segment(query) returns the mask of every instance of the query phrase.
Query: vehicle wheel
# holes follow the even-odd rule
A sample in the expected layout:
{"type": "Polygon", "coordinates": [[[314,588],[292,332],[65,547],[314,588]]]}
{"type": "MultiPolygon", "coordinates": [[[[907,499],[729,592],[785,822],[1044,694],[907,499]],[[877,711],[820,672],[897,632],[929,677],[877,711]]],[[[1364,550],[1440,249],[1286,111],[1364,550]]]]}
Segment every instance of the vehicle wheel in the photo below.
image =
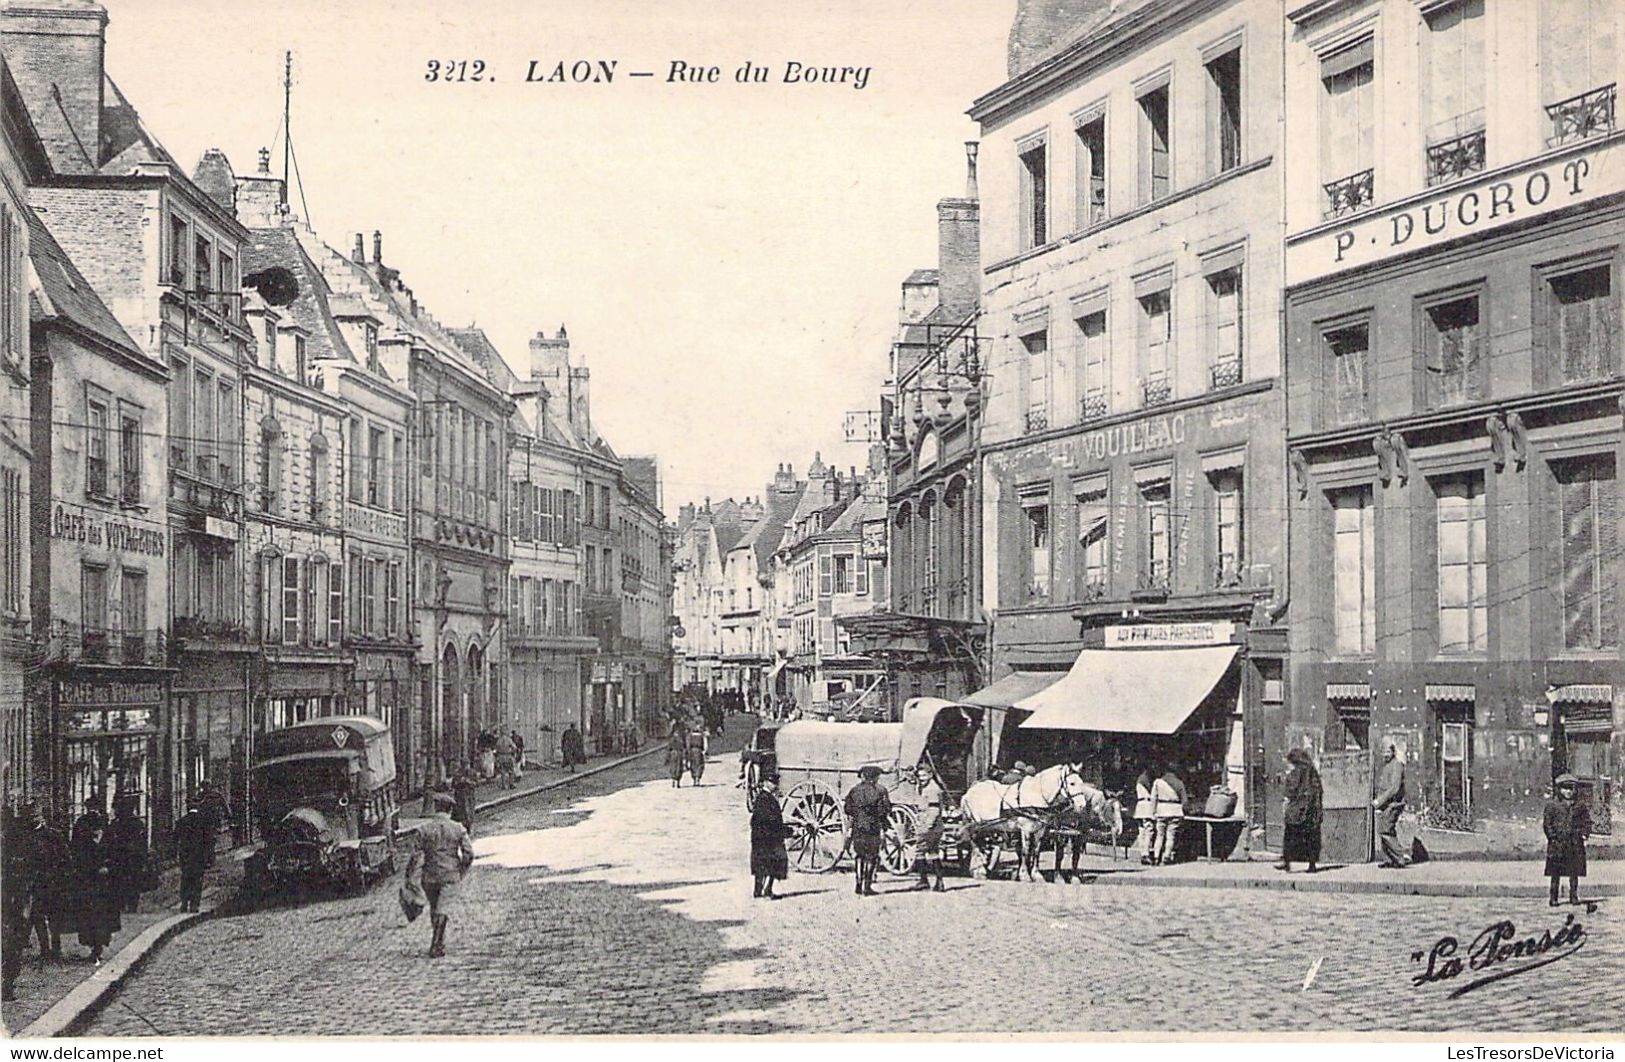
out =
{"type": "Polygon", "coordinates": [[[760,771],[758,765],[753,763],[746,766],[744,782],[745,800],[747,811],[753,811],[755,803],[760,793],[760,771]]]}
{"type": "Polygon", "coordinates": [[[844,853],[848,842],[848,828],[844,810],[832,791],[817,782],[807,781],[795,785],[783,800],[784,819],[791,833],[786,843],[791,862],[798,871],[809,873],[826,873],[832,871],[844,853]]]}
{"type": "Polygon", "coordinates": [[[893,805],[888,814],[886,828],[881,839],[880,861],[887,871],[894,874],[904,875],[913,871],[917,858],[918,842],[917,817],[913,808],[902,805],[893,805]]]}

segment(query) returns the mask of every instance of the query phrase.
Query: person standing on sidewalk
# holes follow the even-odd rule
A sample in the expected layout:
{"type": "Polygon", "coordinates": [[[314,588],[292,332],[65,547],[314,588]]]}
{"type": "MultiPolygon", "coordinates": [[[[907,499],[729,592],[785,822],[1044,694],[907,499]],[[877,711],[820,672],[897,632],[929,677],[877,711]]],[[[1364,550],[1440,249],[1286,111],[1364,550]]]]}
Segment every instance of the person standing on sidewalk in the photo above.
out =
{"type": "Polygon", "coordinates": [[[1135,783],[1136,800],[1133,811],[1133,818],[1137,821],[1142,845],[1141,865],[1150,865],[1154,863],[1156,838],[1155,803],[1152,791],[1156,780],[1156,772],[1153,766],[1147,766],[1138,776],[1135,783]]]}
{"type": "Polygon", "coordinates": [[[1560,877],[1567,876],[1569,884],[1569,903],[1578,903],[1577,892],[1578,880],[1587,873],[1586,841],[1593,828],[1589,806],[1577,800],[1578,781],[1571,773],[1563,772],[1554,781],[1554,797],[1544,808],[1543,829],[1548,842],[1544,872],[1550,880],[1549,906],[1558,906],[1560,877]]]}
{"type": "MultiPolygon", "coordinates": [[[[464,765],[453,780],[450,794],[454,811],[452,818],[463,826],[467,832],[471,834],[475,818],[478,778],[472,766],[464,765]]],[[[436,793],[436,801],[443,794],[436,793]]]]}
{"type": "Polygon", "coordinates": [[[53,958],[61,958],[61,934],[72,928],[68,908],[71,895],[71,870],[68,843],[63,831],[52,825],[44,809],[38,807],[33,821],[29,846],[32,863],[29,898],[29,925],[37,940],[41,961],[48,955],[53,958]]]}
{"type": "Polygon", "coordinates": [[[445,955],[445,939],[452,910],[464,875],[473,862],[474,854],[469,832],[451,817],[453,798],[437,792],[435,815],[417,828],[415,835],[417,848],[407,869],[408,876],[420,874],[424,892],[429,902],[432,935],[429,958],[437,958],[445,955]]]}
{"type": "Polygon", "coordinates": [[[1384,753],[1384,761],[1378,772],[1376,789],[1377,793],[1372,805],[1376,811],[1378,835],[1382,859],[1378,866],[1386,868],[1404,868],[1409,861],[1398,840],[1397,826],[1405,807],[1406,791],[1406,778],[1403,761],[1398,759],[1395,744],[1387,743],[1384,753]]]}
{"type": "Polygon", "coordinates": [[[859,768],[861,781],[848,792],[845,801],[845,809],[851,833],[851,845],[855,858],[855,894],[873,897],[873,881],[879,856],[882,835],[887,824],[891,807],[889,796],[877,782],[882,772],[880,767],[871,764],[859,768]]]}
{"type": "Polygon", "coordinates": [[[148,853],[147,824],[136,813],[138,804],[134,798],[124,797],[116,802],[115,817],[108,828],[106,840],[113,889],[122,912],[136,912],[139,908],[141,894],[148,886],[148,853]]]}
{"type": "Polygon", "coordinates": [[[669,737],[665,758],[668,771],[673,787],[680,787],[682,777],[687,765],[687,741],[683,729],[675,724],[669,737]]]}
{"type": "Polygon", "coordinates": [[[515,750],[511,737],[504,732],[496,737],[494,748],[494,766],[499,788],[504,789],[512,789],[514,785],[514,764],[515,750]]]}
{"type": "Polygon", "coordinates": [[[1307,873],[1315,873],[1320,855],[1322,811],[1322,783],[1308,753],[1303,748],[1291,748],[1285,756],[1290,770],[1284,784],[1284,831],[1282,861],[1275,865],[1277,869],[1290,872],[1292,861],[1299,860],[1307,862],[1307,873]]]}
{"type": "Polygon", "coordinates": [[[1155,849],[1152,857],[1154,865],[1170,865],[1176,862],[1177,838],[1182,824],[1187,793],[1184,783],[1171,769],[1166,769],[1156,778],[1152,786],[1153,810],[1156,834],[1155,849]]]}
{"type": "Polygon", "coordinates": [[[0,824],[0,851],[3,855],[3,863],[0,867],[0,999],[9,1002],[16,1000],[16,984],[22,968],[22,953],[28,943],[30,918],[27,908],[35,869],[31,827],[32,807],[25,805],[17,809],[7,806],[0,824]]]}
{"type": "Polygon", "coordinates": [[[788,856],[785,843],[790,832],[784,822],[777,792],[777,778],[769,774],[762,779],[760,792],[752,807],[750,823],[751,833],[751,870],[753,878],[753,898],[778,899],[773,890],[775,881],[788,878],[788,856]]]}
{"type": "Polygon", "coordinates": [[[561,737],[561,753],[566,770],[573,773],[578,765],[584,764],[586,760],[582,736],[576,724],[572,722],[561,737]]]}
{"type": "Polygon", "coordinates": [[[90,949],[90,960],[99,963],[105,948],[122,927],[119,899],[114,882],[110,847],[106,839],[106,822],[102,812],[93,808],[75,824],[71,843],[79,943],[90,949]]]}
{"type": "Polygon", "coordinates": [[[520,780],[524,769],[525,741],[517,729],[513,729],[509,735],[515,749],[514,778],[516,783],[520,780]]]}
{"type": "Polygon", "coordinates": [[[204,874],[214,859],[213,838],[207,818],[196,798],[189,802],[187,812],[177,821],[174,830],[177,856],[180,868],[180,898],[182,912],[196,912],[200,910],[204,874]]]}

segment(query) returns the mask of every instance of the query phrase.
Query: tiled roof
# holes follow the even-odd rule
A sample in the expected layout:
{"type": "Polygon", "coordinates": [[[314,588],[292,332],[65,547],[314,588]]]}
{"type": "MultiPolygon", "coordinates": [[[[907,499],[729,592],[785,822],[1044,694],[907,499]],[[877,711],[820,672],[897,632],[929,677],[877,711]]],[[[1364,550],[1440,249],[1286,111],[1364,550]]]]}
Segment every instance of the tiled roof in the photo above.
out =
{"type": "Polygon", "coordinates": [[[782,539],[790,516],[795,512],[804,489],[804,485],[794,492],[770,492],[764,500],[764,515],[752,528],[740,543],[755,550],[758,572],[766,572],[770,567],[772,557],[782,539]]]}
{"type": "Polygon", "coordinates": [[[38,284],[31,287],[31,315],[36,321],[70,323],[134,357],[145,358],[145,354],[123,328],[51,234],[43,221],[34,211],[24,208],[30,229],[30,262],[38,284]]]}
{"type": "Polygon", "coordinates": [[[307,331],[307,352],[314,359],[357,360],[345,341],[331,310],[332,290],[291,229],[282,228],[252,230],[243,252],[243,271],[245,275],[277,265],[292,272],[300,290],[292,303],[279,309],[285,318],[307,331]]]}

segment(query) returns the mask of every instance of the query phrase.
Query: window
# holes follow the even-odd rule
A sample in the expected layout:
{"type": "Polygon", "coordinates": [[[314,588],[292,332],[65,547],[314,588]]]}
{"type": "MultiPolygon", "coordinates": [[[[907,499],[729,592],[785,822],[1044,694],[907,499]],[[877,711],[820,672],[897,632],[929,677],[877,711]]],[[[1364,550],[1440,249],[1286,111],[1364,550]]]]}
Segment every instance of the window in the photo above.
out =
{"type": "Polygon", "coordinates": [[[328,574],[328,597],[327,636],[330,644],[338,645],[342,642],[343,620],[344,567],[341,561],[333,561],[328,574]]]}
{"type": "Polygon", "coordinates": [[[289,644],[297,644],[301,636],[301,567],[299,559],[286,555],[282,560],[282,642],[289,644]]]}
{"type": "Polygon", "coordinates": [[[1028,250],[1048,243],[1047,228],[1047,143],[1041,140],[1031,145],[1021,148],[1019,153],[1021,206],[1021,250],[1028,250]]]}
{"type": "Polygon", "coordinates": [[[1483,475],[1475,473],[1435,480],[1437,521],[1439,648],[1440,653],[1480,653],[1487,649],[1487,548],[1483,475]]]}
{"type": "Polygon", "coordinates": [[[1242,158],[1242,109],[1241,50],[1236,48],[1214,59],[1207,64],[1210,86],[1209,98],[1210,114],[1209,119],[1210,139],[1214,172],[1221,173],[1240,166],[1242,158]]]}
{"type": "Polygon", "coordinates": [[[607,547],[603,549],[601,557],[602,563],[601,588],[605,594],[617,593],[618,588],[614,577],[613,560],[613,551],[607,547]]]}
{"type": "Polygon", "coordinates": [[[81,610],[83,647],[87,655],[98,653],[105,654],[106,633],[109,626],[108,615],[108,569],[104,564],[81,564],[81,610]]]}
{"type": "Polygon", "coordinates": [[[1081,362],[1080,395],[1080,412],[1082,419],[1088,420],[1105,416],[1109,411],[1106,327],[1106,311],[1100,310],[1078,319],[1081,362]]]}
{"type": "MultiPolygon", "coordinates": [[[[121,572],[121,593],[120,597],[121,627],[127,636],[142,636],[147,628],[147,581],[145,571],[125,567],[121,572]]],[[[127,655],[126,662],[132,662],[127,655]]]]}
{"type": "Polygon", "coordinates": [[[121,480],[119,498],[125,505],[139,505],[141,498],[142,431],[140,416],[121,405],[120,422],[120,462],[121,480]]]}
{"type": "Polygon", "coordinates": [[[1483,170],[1485,163],[1485,79],[1484,0],[1462,0],[1427,13],[1423,39],[1426,175],[1429,186],[1483,170]]]}
{"type": "Polygon", "coordinates": [[[1031,602],[1046,601],[1050,596],[1051,564],[1051,540],[1050,511],[1047,494],[1022,498],[1023,527],[1025,536],[1024,567],[1023,573],[1027,600],[1031,602]]]}
{"type": "Polygon", "coordinates": [[[183,470],[187,469],[191,449],[190,404],[191,376],[188,363],[183,359],[172,356],[169,360],[171,376],[168,391],[168,429],[170,441],[169,459],[171,464],[183,470]]]}
{"type": "Polygon", "coordinates": [[[1026,355],[1028,388],[1027,397],[1026,427],[1028,431],[1038,431],[1048,427],[1050,364],[1050,356],[1047,331],[1039,331],[1021,336],[1020,341],[1026,355]]]}
{"type": "Polygon", "coordinates": [[[192,419],[194,438],[190,441],[195,458],[195,471],[200,478],[209,479],[213,477],[215,455],[217,451],[216,406],[215,376],[201,366],[193,365],[193,380],[192,419]]]}
{"type": "Polygon", "coordinates": [[[850,594],[856,592],[856,567],[853,556],[848,554],[839,554],[834,557],[834,594],[850,594]]]}
{"type": "Polygon", "coordinates": [[[1322,185],[1325,197],[1324,214],[1329,219],[1362,210],[1374,203],[1374,51],[1372,39],[1368,37],[1321,59],[1322,102],[1320,115],[1321,133],[1322,185]]]}
{"type": "Polygon", "coordinates": [[[1242,320],[1241,269],[1236,267],[1207,276],[1210,360],[1210,385],[1215,389],[1237,385],[1242,382],[1242,320]]]}
{"type": "Polygon", "coordinates": [[[309,444],[310,459],[309,482],[309,510],[311,522],[322,523],[327,519],[327,510],[329,475],[329,460],[328,447],[324,436],[319,433],[311,437],[309,444]]]}
{"type": "Polygon", "coordinates": [[[364,345],[367,368],[377,372],[379,368],[378,351],[378,328],[376,324],[369,322],[364,326],[364,345]]]}
{"type": "Polygon", "coordinates": [[[1141,114],[1140,198],[1142,203],[1154,201],[1167,196],[1171,188],[1169,108],[1169,86],[1165,84],[1142,95],[1138,101],[1141,114]]]}
{"type": "Polygon", "coordinates": [[[1438,409],[1483,399],[1484,344],[1478,296],[1472,295],[1425,306],[1421,315],[1421,323],[1427,408],[1438,409]]]}
{"type": "Polygon", "coordinates": [[[1619,610],[1621,567],[1618,494],[1614,457],[1606,454],[1555,464],[1553,468],[1561,497],[1561,533],[1559,543],[1564,624],[1563,646],[1568,649],[1613,649],[1619,645],[1619,610]]]}
{"type": "Polygon", "coordinates": [[[1209,477],[1213,496],[1213,537],[1212,541],[1214,585],[1220,588],[1241,586],[1243,579],[1244,545],[1243,477],[1241,468],[1234,468],[1215,472],[1209,477]]]}
{"type": "Polygon", "coordinates": [[[1156,590],[1171,590],[1173,547],[1171,523],[1171,492],[1169,479],[1159,479],[1141,484],[1140,491],[1142,507],[1142,548],[1141,589],[1156,590]]]}
{"type": "Polygon", "coordinates": [[[23,477],[17,468],[0,469],[0,611],[13,614],[21,612],[25,589],[22,571],[24,512],[23,477]]]}
{"type": "Polygon", "coordinates": [[[229,319],[235,320],[237,316],[238,296],[240,292],[236,262],[233,256],[221,250],[218,256],[218,289],[220,293],[216,304],[221,313],[229,319]]]}
{"type": "Polygon", "coordinates": [[[380,590],[378,576],[379,562],[373,558],[364,558],[361,563],[361,572],[362,582],[360,599],[361,611],[361,634],[370,637],[375,635],[379,626],[379,596],[380,590]]]}
{"type": "Polygon", "coordinates": [[[395,636],[401,630],[401,566],[399,561],[389,561],[386,566],[385,575],[384,633],[389,636],[395,636]]]}
{"type": "Polygon", "coordinates": [[[214,274],[211,242],[200,234],[194,240],[194,261],[192,279],[194,294],[201,299],[213,300],[211,294],[214,290],[213,280],[214,274]]]}
{"type": "Polygon", "coordinates": [[[1586,381],[1612,375],[1619,370],[1619,329],[1618,301],[1612,289],[1612,269],[1605,263],[1546,278],[1545,319],[1541,337],[1544,347],[1547,383],[1552,384],[1586,381]]]}
{"type": "Polygon", "coordinates": [[[1541,94],[1548,125],[1548,146],[1552,146],[1612,132],[1616,127],[1617,87],[1617,0],[1541,0],[1539,11],[1541,94]]]}
{"type": "Polygon", "coordinates": [[[302,385],[309,383],[307,359],[307,342],[306,337],[295,332],[292,337],[294,352],[294,379],[302,385]]]}
{"type": "Polygon", "coordinates": [[[1078,536],[1078,558],[1075,568],[1077,583],[1075,594],[1077,601],[1087,602],[1106,598],[1109,589],[1108,568],[1109,484],[1103,477],[1078,485],[1075,492],[1076,524],[1078,536]]]}
{"type": "Polygon", "coordinates": [[[379,506],[383,504],[386,487],[384,472],[385,453],[384,448],[384,433],[382,429],[370,426],[367,435],[367,457],[365,495],[367,505],[379,506]]]}
{"type": "Polygon", "coordinates": [[[188,252],[190,245],[188,226],[185,219],[177,215],[170,214],[169,283],[184,287],[188,276],[188,252]]]}
{"type": "Polygon", "coordinates": [[[277,321],[267,316],[263,322],[264,344],[264,358],[262,362],[263,366],[274,371],[278,370],[277,357],[277,321]]]}
{"type": "Polygon", "coordinates": [[[1375,512],[1371,487],[1359,487],[1336,492],[1330,495],[1333,512],[1333,592],[1334,640],[1337,653],[1363,655],[1375,652],[1375,512]]]}
{"type": "Polygon", "coordinates": [[[1104,221],[1108,217],[1107,199],[1105,144],[1105,116],[1101,114],[1088,119],[1077,126],[1076,133],[1077,196],[1076,215],[1076,227],[1081,229],[1104,221]]]}
{"type": "Polygon", "coordinates": [[[1142,403],[1148,407],[1167,403],[1172,397],[1172,384],[1170,372],[1171,323],[1170,288],[1145,293],[1139,297],[1140,315],[1138,338],[1138,356],[1142,403]]]}
{"type": "Polygon", "coordinates": [[[601,527],[608,529],[611,525],[611,491],[608,485],[600,486],[601,496],[600,512],[601,522],[601,527]]]}
{"type": "Polygon", "coordinates": [[[215,464],[216,480],[226,485],[234,485],[238,474],[237,467],[241,455],[242,435],[239,426],[239,411],[236,400],[236,389],[233,381],[221,379],[217,387],[219,432],[220,438],[228,442],[222,457],[215,464]]]}
{"type": "Polygon", "coordinates": [[[261,428],[259,472],[260,484],[260,508],[267,513],[278,512],[280,504],[279,493],[282,482],[282,438],[279,425],[274,421],[266,421],[261,428]]]}
{"type": "Polygon", "coordinates": [[[408,469],[408,463],[405,451],[404,437],[399,433],[391,433],[391,481],[390,510],[396,512],[405,512],[406,494],[406,477],[408,469]]]}
{"type": "Polygon", "coordinates": [[[1336,426],[1367,420],[1369,399],[1368,367],[1369,349],[1369,324],[1360,323],[1330,330],[1323,337],[1329,364],[1332,386],[1329,392],[1331,412],[1330,420],[1336,426]]]}
{"type": "Polygon", "coordinates": [[[587,526],[592,527],[597,526],[596,511],[597,487],[591,484],[587,484],[585,492],[585,522],[587,526]]]}
{"type": "Polygon", "coordinates": [[[95,497],[107,497],[109,492],[108,446],[109,412],[106,400],[97,395],[87,398],[86,475],[86,494],[95,497]]]}

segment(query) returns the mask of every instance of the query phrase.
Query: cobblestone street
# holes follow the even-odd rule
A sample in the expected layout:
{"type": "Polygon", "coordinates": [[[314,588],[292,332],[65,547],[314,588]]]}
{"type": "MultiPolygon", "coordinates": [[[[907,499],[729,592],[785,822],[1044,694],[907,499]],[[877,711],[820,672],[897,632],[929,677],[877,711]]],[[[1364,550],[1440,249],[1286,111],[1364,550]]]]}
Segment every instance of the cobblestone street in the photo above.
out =
{"type": "Polygon", "coordinates": [[[405,925],[389,884],[366,895],[211,920],[165,944],[81,1032],[97,1036],[271,1035],[894,1033],[1131,1030],[1617,1030],[1625,995],[1616,902],[1551,912],[1542,901],[1284,893],[1268,891],[951,880],[947,895],[908,891],[908,881],[881,881],[885,896],[860,901],[847,875],[791,876],[782,903],[750,901],[745,814],[730,753],[714,757],[703,788],[672,790],[656,755],[492,812],[479,822],[476,865],[451,928],[447,958],[429,962],[427,924],[405,925]],[[1468,941],[1495,920],[1511,919],[1522,935],[1559,927],[1570,910],[1585,923],[1587,942],[1574,957],[1446,999],[1465,980],[1413,987],[1413,953],[1449,933],[1468,941]]]}

